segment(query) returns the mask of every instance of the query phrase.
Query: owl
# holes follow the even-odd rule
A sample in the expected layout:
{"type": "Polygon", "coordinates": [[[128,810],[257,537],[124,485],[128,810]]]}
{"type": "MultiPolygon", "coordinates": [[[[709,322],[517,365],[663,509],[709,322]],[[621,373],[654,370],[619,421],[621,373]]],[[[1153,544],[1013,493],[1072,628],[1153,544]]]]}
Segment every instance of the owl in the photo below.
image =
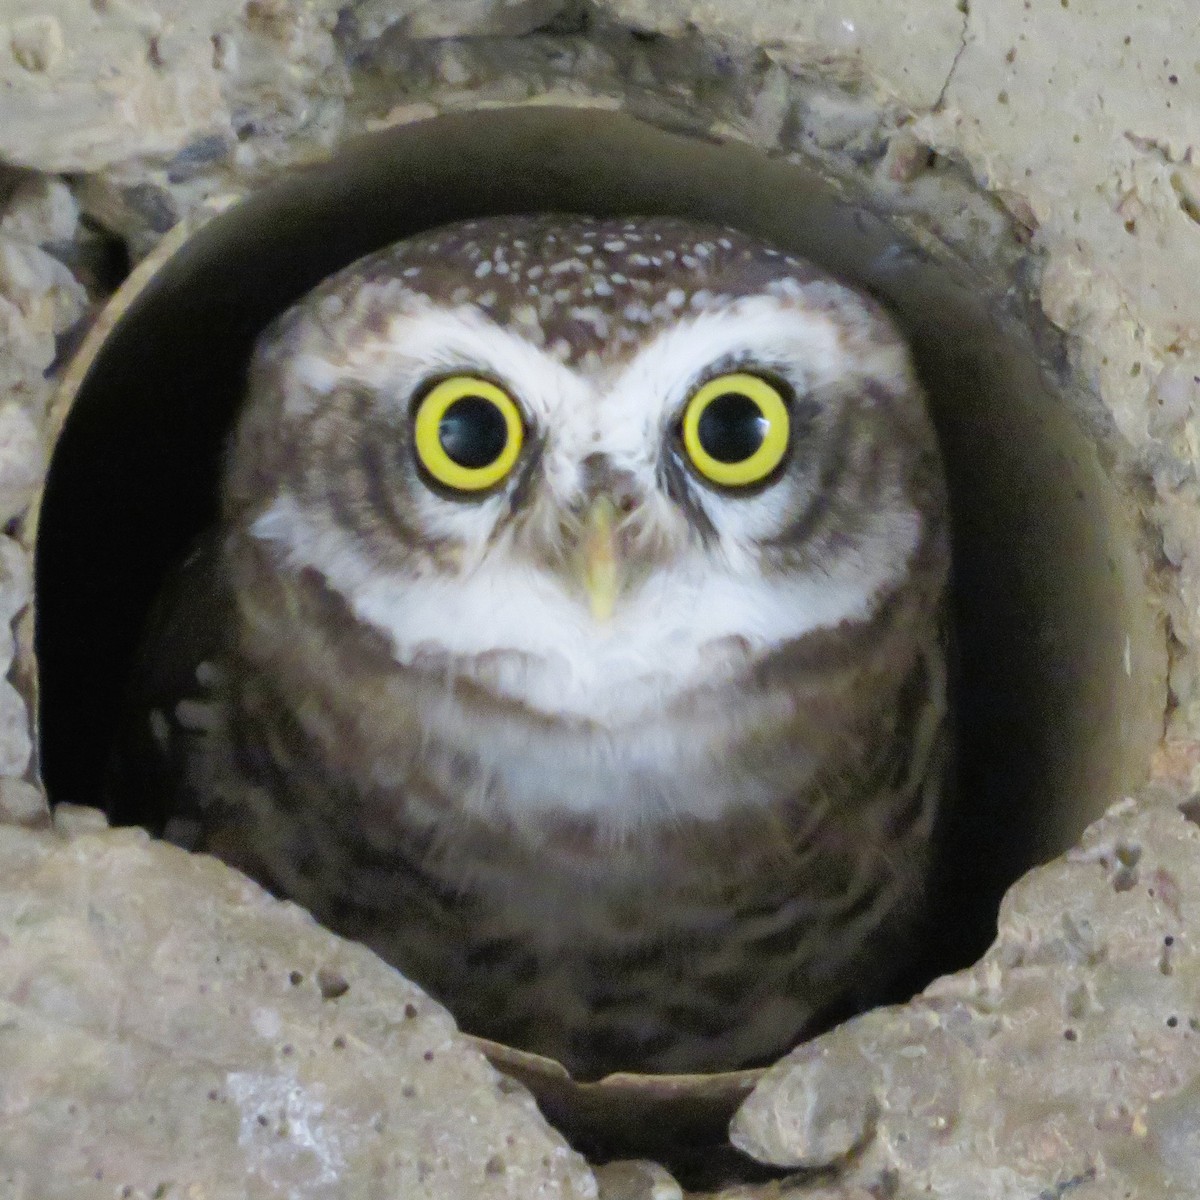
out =
{"type": "Polygon", "coordinates": [[[948,552],[946,499],[935,436],[902,339],[877,304],[806,262],[733,230],[679,220],[533,215],[474,220],[426,231],[360,260],[317,286],[261,336],[224,466],[221,518],[167,587],[140,653],[130,731],[115,760],[113,805],[141,819],[156,804],[166,837],[221,857],[379,954],[446,1004],[467,1031],[557,1059],[581,1079],[624,1069],[679,1074],[765,1063],[849,1004],[869,1003],[907,963],[919,928],[947,755],[945,624],[948,552]]]}

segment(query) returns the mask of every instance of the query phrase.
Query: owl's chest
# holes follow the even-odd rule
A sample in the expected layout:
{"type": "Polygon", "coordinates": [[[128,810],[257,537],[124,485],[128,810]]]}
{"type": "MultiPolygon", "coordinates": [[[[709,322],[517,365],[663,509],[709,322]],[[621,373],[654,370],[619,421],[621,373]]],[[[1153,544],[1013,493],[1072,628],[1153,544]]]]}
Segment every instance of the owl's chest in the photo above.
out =
{"type": "MultiPolygon", "coordinates": [[[[840,894],[846,882],[828,865],[858,847],[841,826],[856,819],[848,808],[833,821],[821,777],[830,749],[817,734],[798,736],[806,721],[788,692],[717,686],[619,727],[554,718],[451,681],[422,676],[390,680],[391,707],[379,697],[335,709],[297,688],[285,702],[268,679],[243,678],[237,694],[231,773],[248,802],[243,810],[258,827],[248,841],[272,849],[284,871],[304,862],[319,863],[320,889],[359,899],[380,887],[391,912],[437,895],[449,919],[476,926],[481,916],[464,917],[461,906],[476,904],[527,934],[558,941],[623,924],[642,930],[668,893],[703,927],[728,920],[731,903],[773,906],[798,892],[831,885],[840,894]],[[812,852],[815,837],[828,857],[819,879],[799,887],[795,875],[812,852]]],[[[292,879],[284,890],[304,898],[310,883],[292,879]]]]}
{"type": "MultiPolygon", "coordinates": [[[[282,590],[277,576],[265,571],[238,595],[238,642],[229,699],[238,742],[231,774],[272,795],[315,830],[341,831],[366,850],[435,843],[466,862],[487,863],[501,844],[538,852],[552,833],[568,862],[576,845],[591,846],[578,862],[602,861],[612,845],[651,847],[641,856],[651,864],[656,856],[646,831],[676,826],[718,828],[730,813],[773,813],[790,804],[800,824],[826,791],[831,764],[837,767],[840,792],[872,757],[868,738],[886,745],[888,732],[878,718],[899,678],[897,656],[913,650],[905,633],[871,636],[871,646],[846,653],[840,637],[804,658],[766,662],[729,631],[747,624],[748,599],[702,593],[716,608],[676,600],[670,611],[596,638],[527,603],[510,608],[496,590],[486,623],[466,609],[438,611],[434,596],[407,589],[389,610],[370,621],[314,582],[282,590]]],[[[773,611],[758,597],[760,622],[773,611]]]]}
{"type": "MultiPolygon", "coordinates": [[[[252,681],[242,698],[275,731],[258,742],[287,747],[288,777],[323,778],[328,799],[315,797],[309,802],[386,827],[393,821],[404,828],[440,829],[444,835],[478,826],[537,843],[558,827],[566,844],[586,830],[601,844],[629,843],[643,830],[667,822],[716,820],[735,808],[768,806],[781,794],[802,794],[822,756],[819,749],[796,736],[796,699],[783,690],[748,691],[729,678],[677,695],[650,677],[628,682],[628,714],[602,720],[550,713],[522,698],[519,688],[504,693],[482,685],[479,674],[456,675],[398,670],[332,697],[327,692],[295,690],[287,708],[252,681]]],[[[533,676],[538,698],[555,684],[554,668],[533,676]]]]}

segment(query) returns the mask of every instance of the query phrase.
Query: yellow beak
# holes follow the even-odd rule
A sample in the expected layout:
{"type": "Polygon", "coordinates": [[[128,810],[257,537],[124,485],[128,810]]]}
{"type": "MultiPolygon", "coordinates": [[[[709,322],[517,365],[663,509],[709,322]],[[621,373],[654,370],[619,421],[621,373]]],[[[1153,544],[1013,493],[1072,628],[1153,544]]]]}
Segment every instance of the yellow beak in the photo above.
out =
{"type": "Polygon", "coordinates": [[[583,581],[593,619],[603,622],[611,618],[620,584],[618,559],[615,536],[617,510],[611,498],[601,494],[593,500],[586,513],[582,560],[583,581]]]}

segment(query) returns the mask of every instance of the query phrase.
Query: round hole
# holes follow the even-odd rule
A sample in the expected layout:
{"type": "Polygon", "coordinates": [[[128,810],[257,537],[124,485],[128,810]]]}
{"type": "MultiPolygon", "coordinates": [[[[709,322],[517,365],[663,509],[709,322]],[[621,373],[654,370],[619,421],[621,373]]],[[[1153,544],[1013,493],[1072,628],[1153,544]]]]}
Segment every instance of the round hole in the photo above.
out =
{"type": "Polygon", "coordinates": [[[1071,379],[1050,329],[1000,284],[917,245],[813,172],[742,146],[698,143],[612,113],[542,108],[445,116],[373,137],[328,163],[268,188],[200,230],[153,275],[97,351],[62,426],[40,515],[37,568],[42,763],[52,800],[96,802],[125,681],[146,609],[166,571],[214,514],[217,470],[254,338],[269,319],[326,275],[362,254],[423,228],[473,215],[540,210],[616,215],[671,214],[723,222],[791,248],[879,296],[904,327],[930,398],[945,457],[954,523],[954,590],[959,658],[957,797],[948,814],[935,931],[906,988],[968,963],[989,943],[1001,893],[1019,873],[1069,847],[1087,822],[1144,780],[1166,707],[1166,651],[1133,507],[1108,471],[1095,400],[1071,379]]]}

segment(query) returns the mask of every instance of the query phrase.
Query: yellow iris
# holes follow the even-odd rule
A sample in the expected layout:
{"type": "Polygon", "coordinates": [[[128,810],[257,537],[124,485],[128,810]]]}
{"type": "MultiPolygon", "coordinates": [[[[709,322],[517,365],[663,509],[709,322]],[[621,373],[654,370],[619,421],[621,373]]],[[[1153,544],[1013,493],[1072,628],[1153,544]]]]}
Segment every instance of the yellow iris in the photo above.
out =
{"type": "Polygon", "coordinates": [[[476,492],[490,488],[505,478],[515,465],[523,445],[524,429],[521,413],[512,397],[498,385],[474,375],[451,376],[436,383],[418,404],[414,421],[414,443],[419,462],[435,481],[455,491],[476,492]]]}
{"type": "Polygon", "coordinates": [[[703,384],[691,397],[684,412],[682,433],[685,450],[697,472],[704,478],[718,485],[733,488],[750,486],[765,480],[782,461],[789,444],[789,413],[783,396],[778,388],[759,376],[739,372],[719,376],[703,384]]]}

